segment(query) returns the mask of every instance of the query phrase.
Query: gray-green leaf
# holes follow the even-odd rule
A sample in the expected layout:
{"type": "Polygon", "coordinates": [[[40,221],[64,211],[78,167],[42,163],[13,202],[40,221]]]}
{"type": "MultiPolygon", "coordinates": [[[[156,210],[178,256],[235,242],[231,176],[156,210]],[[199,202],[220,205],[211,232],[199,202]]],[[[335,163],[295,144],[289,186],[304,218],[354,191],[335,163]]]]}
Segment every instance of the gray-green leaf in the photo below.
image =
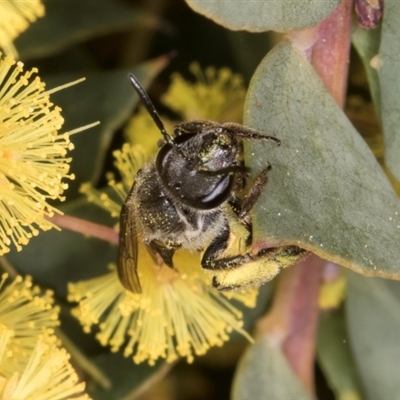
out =
{"type": "Polygon", "coordinates": [[[318,362],[330,387],[334,392],[338,399],[361,399],[361,391],[356,367],[352,355],[350,345],[347,334],[345,319],[343,309],[326,312],[320,317],[317,347],[318,362]]]}
{"type": "Polygon", "coordinates": [[[353,351],[365,391],[367,400],[400,400],[400,383],[398,370],[400,355],[400,348],[399,344],[400,332],[400,283],[377,278],[368,278],[349,272],[348,277],[347,320],[348,330],[353,351]]]}
{"type": "Polygon", "coordinates": [[[315,26],[322,20],[329,16],[334,9],[339,5],[340,0],[311,1],[287,0],[266,0],[256,1],[240,0],[236,1],[216,0],[212,1],[204,0],[186,0],[189,5],[197,12],[204,15],[219,24],[233,30],[246,30],[254,32],[273,30],[280,32],[308,28],[315,26]]]}
{"type": "Polygon", "coordinates": [[[381,113],[385,144],[385,160],[386,164],[395,177],[400,181],[400,101],[399,93],[400,89],[400,43],[399,39],[400,35],[400,2],[396,1],[385,2],[379,58],[380,67],[379,71],[379,75],[381,91],[381,113]]]}
{"type": "Polygon", "coordinates": [[[268,162],[272,165],[268,183],[253,213],[254,251],[270,245],[294,244],[311,251],[323,258],[340,264],[366,275],[400,278],[400,203],[390,184],[370,150],[327,91],[309,63],[288,41],[284,41],[273,49],[262,62],[252,79],[245,105],[245,124],[267,134],[276,136],[282,140],[280,148],[273,144],[246,143],[246,162],[256,173],[266,167],[268,162]]]}
{"type": "Polygon", "coordinates": [[[232,400],[264,399],[273,400],[293,399],[300,400],[311,400],[312,396],[308,393],[291,368],[279,348],[272,344],[266,335],[258,338],[254,345],[249,348],[240,361],[235,375],[232,392],[232,400]]]}

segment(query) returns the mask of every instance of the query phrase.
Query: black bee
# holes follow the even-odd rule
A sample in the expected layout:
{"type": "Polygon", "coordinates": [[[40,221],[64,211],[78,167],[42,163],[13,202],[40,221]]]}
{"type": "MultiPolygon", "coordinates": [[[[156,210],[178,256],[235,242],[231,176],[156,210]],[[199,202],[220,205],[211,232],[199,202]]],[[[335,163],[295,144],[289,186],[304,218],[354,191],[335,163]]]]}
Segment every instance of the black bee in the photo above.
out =
{"type": "Polygon", "coordinates": [[[257,176],[249,190],[245,193],[245,185],[249,170],[243,163],[243,141],[273,141],[279,146],[280,140],[236,123],[220,123],[204,120],[185,121],[175,126],[173,138],[167,133],[150,99],[134,75],[129,74],[130,81],[164,138],[162,146],[154,160],[144,165],[138,172],[131,190],[122,208],[120,218],[120,239],[118,269],[119,278],[124,287],[132,292],[141,293],[141,287],[137,273],[138,248],[137,235],[143,240],[150,254],[155,261],[165,263],[168,267],[173,268],[173,255],[177,249],[186,249],[196,251],[204,251],[201,262],[203,268],[213,273],[212,285],[221,290],[231,290],[259,284],[272,277],[260,277],[258,271],[255,277],[241,281],[240,277],[226,280],[219,272],[235,271],[257,260],[266,259],[275,266],[285,266],[294,262],[301,255],[302,250],[293,246],[266,249],[255,255],[250,252],[229,257],[220,258],[228,246],[230,235],[230,227],[227,207],[231,208],[239,221],[244,225],[249,233],[247,240],[251,244],[251,223],[250,212],[256,203],[267,180],[269,165],[257,176]]]}

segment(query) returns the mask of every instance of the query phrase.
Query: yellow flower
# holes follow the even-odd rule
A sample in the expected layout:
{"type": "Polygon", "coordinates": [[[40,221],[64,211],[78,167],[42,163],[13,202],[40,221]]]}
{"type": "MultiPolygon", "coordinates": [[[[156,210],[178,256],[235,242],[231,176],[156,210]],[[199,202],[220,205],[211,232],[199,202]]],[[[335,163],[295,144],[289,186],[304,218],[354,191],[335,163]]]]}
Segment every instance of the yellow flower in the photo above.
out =
{"type": "Polygon", "coordinates": [[[161,99],[163,103],[174,111],[178,113],[185,119],[207,119],[222,122],[240,122],[243,112],[244,101],[246,93],[242,77],[238,74],[234,74],[227,68],[222,68],[218,71],[213,67],[208,67],[203,74],[200,66],[196,63],[192,63],[189,68],[197,80],[195,83],[190,83],[184,80],[182,76],[177,73],[172,76],[172,82],[168,91],[161,99]]]}
{"type": "Polygon", "coordinates": [[[118,197],[114,200],[104,192],[101,192],[92,187],[93,186],[89,183],[82,184],[79,191],[87,196],[88,201],[93,203],[109,211],[112,217],[119,218],[122,204],[125,200],[133,183],[136,174],[140,167],[144,164],[148,157],[143,147],[141,146],[131,146],[127,143],[123,145],[122,150],[117,150],[112,153],[115,158],[115,165],[121,176],[122,180],[118,182],[115,181],[113,174],[108,174],[107,177],[110,188],[111,186],[113,193],[118,197]]]}
{"type": "Polygon", "coordinates": [[[13,44],[13,40],[29,27],[30,23],[34,22],[39,17],[43,17],[45,10],[41,0],[31,0],[27,1],[15,0],[5,0],[0,2],[0,48],[4,49],[5,53],[15,56],[16,52],[15,48],[13,44]]]}
{"type": "MultiPolygon", "coordinates": [[[[189,68],[197,80],[195,83],[188,82],[178,73],[172,75],[172,81],[168,90],[161,99],[162,103],[181,116],[181,120],[204,119],[220,122],[241,122],[245,97],[246,93],[243,81],[240,75],[234,74],[227,67],[217,70],[211,66],[203,72],[197,63],[192,63],[189,68]]],[[[156,151],[156,142],[162,138],[160,133],[145,108],[141,106],[137,115],[130,121],[125,130],[125,134],[131,143],[141,143],[151,154],[156,151]]],[[[164,124],[168,132],[172,133],[175,123],[163,117],[164,124]]]]}
{"type": "MultiPolygon", "coordinates": [[[[140,143],[147,154],[154,154],[157,152],[158,148],[157,144],[162,137],[160,132],[144,106],[140,104],[138,111],[132,119],[128,123],[125,129],[125,134],[129,142],[135,144],[140,143]]],[[[174,123],[167,118],[163,118],[163,123],[168,133],[169,132],[173,132],[174,123]]]]}
{"type": "MultiPolygon", "coordinates": [[[[40,337],[30,355],[29,359],[25,362],[21,371],[18,367],[13,371],[4,373],[0,372],[0,400],[31,400],[35,399],[46,400],[66,400],[72,398],[76,400],[89,400],[88,395],[84,394],[85,383],[78,383],[78,377],[69,362],[69,355],[64,349],[60,349],[52,345],[46,344],[40,337]]],[[[11,351],[9,347],[9,343],[12,339],[13,331],[0,325],[0,370],[5,362],[9,363],[9,359],[11,351]]]]}
{"type": "MultiPolygon", "coordinates": [[[[125,290],[120,283],[115,270],[98,278],[69,285],[69,300],[79,302],[79,306],[72,311],[88,333],[93,324],[99,324],[100,331],[96,336],[102,345],[110,345],[112,351],[117,352],[125,343],[124,356],[129,356],[134,353],[133,360],[137,363],[147,360],[152,366],[158,358],[166,358],[167,362],[175,361],[178,356],[185,357],[190,363],[193,359],[193,354],[202,355],[212,346],[220,346],[229,339],[229,333],[234,329],[250,339],[242,329],[241,312],[231,305],[223,294],[210,287],[209,281],[199,266],[198,257],[182,252],[175,257],[176,271],[165,266],[157,267],[148,254],[144,246],[139,244],[139,268],[138,273],[142,286],[143,294],[134,294],[125,290]]],[[[238,296],[241,300],[245,300],[247,306],[254,306],[256,291],[252,291],[248,296],[238,296]]],[[[233,299],[238,295],[232,294],[233,299]]]]}
{"type": "Polygon", "coordinates": [[[13,242],[19,252],[21,245],[27,244],[30,238],[38,234],[38,229],[47,230],[55,226],[45,219],[58,211],[46,202],[50,199],[64,200],[62,193],[69,186],[62,181],[67,178],[73,179],[73,175],[68,173],[70,158],[65,158],[67,151],[73,148],[68,134],[57,134],[63,123],[59,108],[51,103],[49,95],[60,88],[45,92],[45,84],[37,78],[31,76],[38,71],[23,72],[23,64],[8,57],[2,58],[0,53],[0,244],[0,255],[8,252],[13,242]]]}
{"type": "MultiPolygon", "coordinates": [[[[94,279],[69,285],[69,301],[79,302],[73,313],[81,322],[86,332],[90,332],[91,326],[98,323],[100,331],[96,336],[104,346],[109,344],[113,351],[117,351],[125,344],[124,356],[133,355],[134,362],[139,363],[146,360],[153,365],[158,358],[165,358],[170,363],[179,356],[186,357],[189,362],[193,360],[193,354],[202,355],[212,346],[221,346],[229,337],[229,332],[236,330],[250,339],[242,327],[242,314],[227,300],[228,296],[250,307],[254,307],[257,291],[253,290],[243,293],[225,294],[211,288],[209,279],[200,266],[198,255],[180,251],[175,254],[174,261],[176,269],[172,270],[165,265],[161,267],[155,264],[139,237],[138,275],[142,286],[142,294],[133,294],[125,290],[120,283],[115,271],[94,279]]],[[[138,168],[145,157],[143,150],[136,146],[125,145],[122,150],[115,153],[117,161],[116,165],[122,176],[122,182],[117,183],[111,179],[110,184],[119,199],[115,199],[87,185],[82,188],[90,200],[110,211],[111,215],[118,216],[122,202],[126,197],[138,168]]]]}
{"type": "MultiPolygon", "coordinates": [[[[13,332],[13,336],[8,345],[8,349],[11,351],[12,355],[0,364],[0,374],[9,373],[15,371],[21,371],[31,354],[37,342],[39,336],[41,336],[43,342],[52,345],[57,343],[57,339],[54,334],[54,328],[59,325],[59,307],[53,307],[53,293],[49,290],[41,294],[39,287],[32,284],[32,280],[29,276],[24,278],[18,277],[10,284],[6,287],[2,287],[0,294],[0,324],[13,332]]],[[[3,286],[8,274],[3,274],[1,284],[3,286]]]]}

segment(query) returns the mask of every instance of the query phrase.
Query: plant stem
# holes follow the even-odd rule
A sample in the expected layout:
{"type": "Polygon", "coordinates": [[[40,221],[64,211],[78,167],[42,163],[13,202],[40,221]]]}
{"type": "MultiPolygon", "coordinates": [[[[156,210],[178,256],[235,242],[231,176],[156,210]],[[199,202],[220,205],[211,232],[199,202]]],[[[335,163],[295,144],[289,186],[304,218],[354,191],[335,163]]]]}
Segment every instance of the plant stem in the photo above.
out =
{"type": "Polygon", "coordinates": [[[312,49],[311,62],[314,68],[333,97],[342,109],[344,106],[346,96],[349,56],[351,41],[351,29],[353,0],[342,0],[342,2],[329,17],[320,23],[317,28],[318,38],[312,49]]]}
{"type": "Polygon", "coordinates": [[[68,215],[60,215],[56,214],[52,217],[47,219],[51,222],[60,227],[68,229],[72,231],[76,232],[93,237],[115,244],[119,243],[118,233],[112,228],[68,215]]]}
{"type": "MultiPolygon", "coordinates": [[[[310,393],[314,393],[314,369],[315,351],[319,312],[318,305],[319,288],[322,281],[325,262],[314,254],[296,265],[282,272],[279,279],[271,310],[260,322],[258,327],[261,333],[270,336],[279,341],[283,352],[291,366],[305,387],[310,393]]],[[[343,0],[332,14],[315,28],[297,32],[292,32],[288,35],[298,49],[304,53],[325,85],[340,107],[344,108],[347,86],[348,67],[351,36],[352,0],[343,0]]]]}

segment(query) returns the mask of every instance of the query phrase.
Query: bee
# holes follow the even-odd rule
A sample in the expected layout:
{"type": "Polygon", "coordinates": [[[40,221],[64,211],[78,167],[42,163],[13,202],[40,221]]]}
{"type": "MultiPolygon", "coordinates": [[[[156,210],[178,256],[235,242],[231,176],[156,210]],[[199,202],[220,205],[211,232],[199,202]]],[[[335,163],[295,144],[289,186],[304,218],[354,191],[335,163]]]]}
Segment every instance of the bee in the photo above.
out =
{"type": "Polygon", "coordinates": [[[174,268],[173,257],[176,250],[203,251],[201,266],[211,274],[213,287],[222,290],[235,290],[258,285],[271,278],[271,272],[263,272],[262,260],[267,262],[270,271],[291,264],[305,252],[295,246],[288,246],[264,249],[257,254],[251,252],[251,212],[267,182],[267,175],[271,167],[269,162],[246,191],[246,181],[250,170],[245,164],[243,158],[243,141],[274,142],[278,147],[282,142],[275,137],[266,135],[237,123],[221,123],[205,120],[195,120],[179,123],[174,128],[174,136],[168,134],[151,100],[135,76],[129,73],[130,81],[163,137],[159,151],[153,160],[145,164],[137,173],[133,185],[121,210],[119,239],[118,274],[122,285],[131,292],[141,293],[141,286],[137,272],[138,262],[138,238],[143,241],[149,253],[156,262],[174,268]],[[247,231],[246,245],[250,249],[244,253],[226,257],[222,257],[229,244],[231,234],[230,213],[234,216],[247,231]],[[254,268],[255,274],[245,272],[257,261],[262,261],[254,268]]]}

